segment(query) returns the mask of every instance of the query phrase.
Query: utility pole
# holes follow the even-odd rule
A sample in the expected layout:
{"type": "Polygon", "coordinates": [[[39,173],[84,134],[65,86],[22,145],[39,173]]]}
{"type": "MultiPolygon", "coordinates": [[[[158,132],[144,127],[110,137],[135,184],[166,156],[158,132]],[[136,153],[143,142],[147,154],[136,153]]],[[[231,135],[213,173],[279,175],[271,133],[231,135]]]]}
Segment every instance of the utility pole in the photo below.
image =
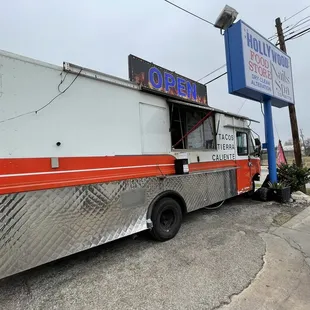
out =
{"type": "MultiPolygon", "coordinates": [[[[291,103],[288,107],[289,109],[290,121],[291,125],[291,129],[293,141],[294,151],[295,162],[298,167],[302,167],[302,157],[300,144],[299,135],[298,125],[296,115],[295,105],[291,103]]],[[[286,47],[283,32],[281,19],[277,18],[275,21],[280,48],[283,52],[287,53],[286,51],[286,47]]]]}

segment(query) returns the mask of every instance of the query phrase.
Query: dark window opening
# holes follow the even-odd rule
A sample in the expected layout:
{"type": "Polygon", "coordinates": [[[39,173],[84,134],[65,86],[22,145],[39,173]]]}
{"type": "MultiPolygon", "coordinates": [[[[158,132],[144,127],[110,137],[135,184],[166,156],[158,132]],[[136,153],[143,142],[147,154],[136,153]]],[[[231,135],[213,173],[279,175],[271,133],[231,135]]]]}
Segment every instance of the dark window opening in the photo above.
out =
{"type": "Polygon", "coordinates": [[[240,156],[244,156],[248,155],[248,134],[245,132],[237,132],[237,154],[240,156]]]}
{"type": "Polygon", "coordinates": [[[173,149],[198,149],[202,150],[209,149],[216,150],[216,142],[215,125],[214,114],[211,115],[203,121],[203,123],[199,124],[201,120],[209,114],[209,111],[204,111],[197,109],[193,108],[183,107],[173,105],[170,106],[171,128],[170,127],[172,144],[173,149]],[[191,131],[194,127],[195,129],[191,131]]]}

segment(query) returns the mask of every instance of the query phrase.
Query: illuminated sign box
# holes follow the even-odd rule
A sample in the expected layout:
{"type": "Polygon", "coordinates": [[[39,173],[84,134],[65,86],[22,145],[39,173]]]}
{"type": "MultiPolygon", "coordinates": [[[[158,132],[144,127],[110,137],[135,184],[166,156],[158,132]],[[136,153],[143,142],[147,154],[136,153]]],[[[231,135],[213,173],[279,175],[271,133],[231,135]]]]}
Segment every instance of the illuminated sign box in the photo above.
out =
{"type": "Polygon", "coordinates": [[[132,55],[129,55],[129,79],[137,83],[148,90],[162,94],[169,97],[180,98],[193,102],[205,105],[207,105],[207,95],[206,86],[190,79],[182,76],[156,65],[132,55]]]}
{"type": "Polygon", "coordinates": [[[292,73],[291,60],[289,56],[276,47],[270,42],[255,31],[242,21],[238,21],[225,31],[225,41],[227,68],[228,83],[229,93],[252,100],[262,102],[267,98],[271,98],[272,105],[280,108],[294,103],[294,97],[292,73]]]}

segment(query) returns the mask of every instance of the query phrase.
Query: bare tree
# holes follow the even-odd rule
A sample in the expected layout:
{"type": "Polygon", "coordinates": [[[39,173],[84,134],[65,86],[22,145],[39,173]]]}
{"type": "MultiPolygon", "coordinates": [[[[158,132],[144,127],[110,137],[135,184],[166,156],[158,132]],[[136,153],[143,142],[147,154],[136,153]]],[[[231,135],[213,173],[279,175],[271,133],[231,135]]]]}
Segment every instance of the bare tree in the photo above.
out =
{"type": "Polygon", "coordinates": [[[310,154],[310,138],[308,138],[304,140],[305,155],[309,156],[310,154]]]}

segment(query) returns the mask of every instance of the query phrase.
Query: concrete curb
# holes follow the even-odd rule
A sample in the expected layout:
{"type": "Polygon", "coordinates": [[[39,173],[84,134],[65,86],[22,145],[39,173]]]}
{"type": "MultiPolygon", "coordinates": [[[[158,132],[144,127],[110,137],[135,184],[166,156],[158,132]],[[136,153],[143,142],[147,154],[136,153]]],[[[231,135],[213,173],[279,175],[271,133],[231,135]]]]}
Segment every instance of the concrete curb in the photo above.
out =
{"type": "Polygon", "coordinates": [[[282,227],[294,229],[297,225],[298,226],[306,220],[307,220],[308,217],[310,217],[310,207],[308,207],[294,217],[284,224],[283,223],[282,227]]]}
{"type": "Polygon", "coordinates": [[[251,285],[240,294],[233,297],[231,303],[222,307],[221,309],[238,310],[261,310],[266,309],[270,310],[275,309],[287,310],[296,309],[308,310],[310,302],[309,285],[310,287],[310,272],[308,267],[301,252],[294,248],[284,239],[269,233],[264,233],[260,235],[266,243],[266,253],[264,257],[265,264],[254,280],[251,285]]]}
{"type": "Polygon", "coordinates": [[[238,295],[232,297],[231,303],[222,307],[221,309],[238,310],[260,310],[264,309],[268,310],[277,309],[286,310],[297,309],[308,310],[310,303],[310,296],[309,292],[310,282],[310,245],[309,241],[310,235],[310,207],[308,207],[283,225],[274,229],[270,229],[269,233],[262,233],[260,235],[266,243],[266,252],[264,256],[264,265],[250,285],[238,295]]]}

